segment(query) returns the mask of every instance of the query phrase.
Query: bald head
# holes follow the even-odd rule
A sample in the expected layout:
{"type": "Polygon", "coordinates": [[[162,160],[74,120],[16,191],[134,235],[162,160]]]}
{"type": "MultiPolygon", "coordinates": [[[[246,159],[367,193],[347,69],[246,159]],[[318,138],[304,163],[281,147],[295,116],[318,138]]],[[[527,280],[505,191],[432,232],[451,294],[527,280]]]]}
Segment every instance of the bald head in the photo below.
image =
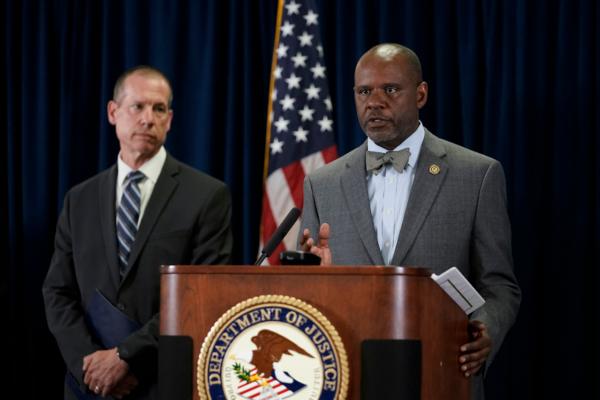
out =
{"type": "Polygon", "coordinates": [[[383,43],[373,47],[363,54],[363,55],[358,62],[356,68],[366,60],[378,59],[382,61],[390,62],[400,58],[406,61],[411,75],[417,84],[423,80],[422,75],[422,70],[420,61],[417,55],[410,48],[394,43],[383,43]]]}
{"type": "Polygon", "coordinates": [[[125,82],[130,76],[135,75],[140,75],[140,76],[157,78],[163,80],[167,85],[169,89],[168,106],[171,107],[173,97],[171,84],[167,77],[159,70],[153,67],[145,65],[140,65],[129,69],[122,73],[117,80],[114,87],[113,94],[113,100],[118,102],[122,98],[125,82]]]}
{"type": "Polygon", "coordinates": [[[384,43],[373,47],[363,55],[357,64],[355,71],[354,97],[359,123],[369,138],[378,145],[392,151],[419,127],[419,110],[426,104],[428,87],[426,82],[422,81],[421,65],[417,56],[413,51],[401,45],[384,43]]]}

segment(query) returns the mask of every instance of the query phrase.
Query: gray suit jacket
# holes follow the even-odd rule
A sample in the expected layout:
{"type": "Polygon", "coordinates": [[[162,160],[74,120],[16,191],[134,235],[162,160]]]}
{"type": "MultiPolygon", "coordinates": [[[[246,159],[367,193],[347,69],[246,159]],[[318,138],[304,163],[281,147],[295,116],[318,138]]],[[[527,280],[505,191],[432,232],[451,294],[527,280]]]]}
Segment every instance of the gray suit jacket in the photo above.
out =
{"type": "MultiPolygon", "coordinates": [[[[109,299],[131,318],[142,324],[142,328],[129,336],[119,346],[119,351],[140,381],[136,395],[127,398],[147,399],[156,398],[157,343],[159,326],[160,280],[159,266],[174,264],[225,264],[229,262],[232,246],[232,236],[230,227],[231,203],[229,191],[223,183],[182,163],[168,155],[148,203],[129,257],[131,265],[124,277],[120,279],[117,255],[115,220],[115,192],[117,173],[116,165],[76,186],[67,193],[57,227],[54,253],[43,288],[48,325],[55,337],[68,369],[81,384],[83,379],[82,360],[84,356],[103,348],[90,332],[84,320],[84,313],[96,288],[100,289],[109,299]]],[[[72,398],[72,393],[66,387],[65,398],[72,398]]]]}
{"type": "MultiPolygon", "coordinates": [[[[405,215],[391,265],[412,265],[430,268],[436,274],[454,266],[459,268],[486,300],[486,304],[469,317],[486,323],[493,342],[493,348],[486,366],[492,361],[509,329],[515,321],[520,301],[520,290],[513,272],[510,223],[507,212],[504,171],[498,161],[438,138],[426,130],[405,215]],[[431,165],[439,166],[439,174],[429,172],[431,165]]],[[[301,233],[307,227],[315,236],[321,223],[328,222],[331,227],[330,246],[334,263],[352,265],[369,264],[380,265],[384,263],[378,244],[368,199],[365,160],[367,145],[366,141],[361,146],[306,177],[304,184],[304,202],[301,233]]],[[[484,398],[480,376],[474,380],[476,395],[472,398],[484,398]]]]}

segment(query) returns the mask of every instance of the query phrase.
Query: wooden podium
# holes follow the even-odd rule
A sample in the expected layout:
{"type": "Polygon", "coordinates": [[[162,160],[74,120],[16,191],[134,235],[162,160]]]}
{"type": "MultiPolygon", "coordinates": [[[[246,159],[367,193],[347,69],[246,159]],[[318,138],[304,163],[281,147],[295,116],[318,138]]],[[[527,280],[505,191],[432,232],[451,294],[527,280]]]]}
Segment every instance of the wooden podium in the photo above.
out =
{"type": "Polygon", "coordinates": [[[469,398],[469,381],[461,375],[458,364],[459,346],[467,341],[467,316],[430,277],[429,270],[421,268],[365,266],[289,266],[267,267],[241,266],[162,266],[161,274],[160,335],[187,335],[193,339],[193,400],[199,399],[196,382],[197,363],[203,341],[216,321],[229,309],[244,300],[262,295],[284,295],[299,299],[315,307],[330,321],[340,334],[347,354],[350,376],[347,399],[359,400],[361,391],[361,344],[366,339],[412,339],[421,341],[421,399],[465,400],[469,398]]]}

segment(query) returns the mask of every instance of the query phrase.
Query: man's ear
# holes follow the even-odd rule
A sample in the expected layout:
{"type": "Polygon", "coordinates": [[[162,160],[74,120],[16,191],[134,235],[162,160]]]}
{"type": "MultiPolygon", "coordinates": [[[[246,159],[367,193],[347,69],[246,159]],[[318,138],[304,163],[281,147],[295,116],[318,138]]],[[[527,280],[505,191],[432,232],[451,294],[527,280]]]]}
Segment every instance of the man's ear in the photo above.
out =
{"type": "Polygon", "coordinates": [[[428,86],[427,82],[423,81],[417,86],[417,108],[420,109],[426,104],[428,96],[428,86]]]}
{"type": "Polygon", "coordinates": [[[116,125],[116,118],[115,114],[118,108],[118,104],[113,100],[110,100],[107,105],[107,113],[108,119],[111,125],[116,125]]]}

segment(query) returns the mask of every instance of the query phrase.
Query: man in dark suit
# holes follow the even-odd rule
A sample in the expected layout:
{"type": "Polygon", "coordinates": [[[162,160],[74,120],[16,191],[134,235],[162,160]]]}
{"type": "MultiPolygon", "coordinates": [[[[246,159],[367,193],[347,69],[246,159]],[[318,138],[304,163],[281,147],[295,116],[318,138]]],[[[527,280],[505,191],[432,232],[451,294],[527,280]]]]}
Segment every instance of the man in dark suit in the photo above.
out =
{"type": "Polygon", "coordinates": [[[504,171],[498,161],[438,138],[426,129],[419,120],[419,111],[427,102],[428,86],[422,79],[421,64],[416,54],[406,47],[395,44],[381,44],[367,51],[358,62],[355,71],[355,103],[359,121],[368,138],[361,146],[305,178],[301,246],[322,258],[322,264],[416,265],[426,267],[438,274],[453,266],[459,268],[486,300],[485,305],[471,314],[469,328],[472,340],[462,345],[457,358],[465,377],[472,377],[473,399],[483,399],[482,373],[489,365],[515,320],[520,302],[520,290],[513,272],[510,225],[507,213],[504,171]],[[316,240],[311,237],[311,232],[319,232],[316,240]]]}
{"type": "Polygon", "coordinates": [[[170,83],[160,71],[145,65],[126,71],[116,82],[113,99],[107,105],[109,122],[115,126],[120,148],[117,163],[109,169],[76,186],[67,193],[57,227],[54,253],[43,288],[48,325],[55,337],[68,369],[65,390],[65,398],[89,398],[95,395],[144,399],[156,397],[157,344],[159,317],[159,266],[166,264],[224,264],[229,262],[232,245],[230,224],[231,204],[229,191],[223,183],[176,160],[168,154],[163,147],[173,116],[171,107],[172,93],[170,83]],[[102,346],[103,339],[95,332],[103,330],[94,304],[98,301],[98,290],[123,314],[137,326],[112,347],[102,346]]]}

